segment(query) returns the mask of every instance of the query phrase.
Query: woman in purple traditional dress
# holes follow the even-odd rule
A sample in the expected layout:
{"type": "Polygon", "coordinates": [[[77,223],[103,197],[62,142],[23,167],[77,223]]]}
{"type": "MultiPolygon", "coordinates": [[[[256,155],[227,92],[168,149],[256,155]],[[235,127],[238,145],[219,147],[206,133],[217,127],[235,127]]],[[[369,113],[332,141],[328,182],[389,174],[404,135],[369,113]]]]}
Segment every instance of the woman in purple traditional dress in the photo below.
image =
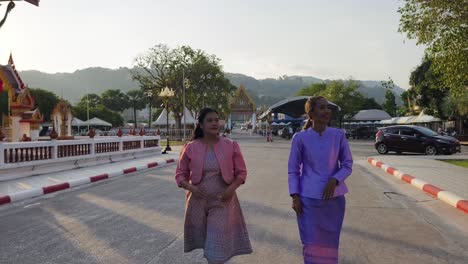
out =
{"type": "Polygon", "coordinates": [[[304,264],[321,263],[326,264],[338,263],[338,254],[339,242],[345,211],[345,199],[344,194],[348,192],[345,180],[351,173],[353,161],[349,146],[343,131],[339,129],[327,127],[331,117],[328,101],[323,97],[316,96],[309,98],[305,105],[305,111],[308,116],[308,120],[303,130],[293,137],[288,165],[288,175],[289,191],[292,198],[292,207],[296,213],[300,236],[303,246],[304,264]]]}
{"type": "Polygon", "coordinates": [[[204,255],[210,264],[218,264],[225,263],[235,255],[250,254],[252,250],[242,211],[235,190],[245,182],[247,174],[245,163],[238,144],[234,141],[227,138],[219,136],[219,120],[217,110],[206,108],[200,112],[193,140],[185,145],[181,152],[175,178],[178,186],[187,190],[184,232],[184,252],[189,252],[195,249],[204,249],[204,255]]]}

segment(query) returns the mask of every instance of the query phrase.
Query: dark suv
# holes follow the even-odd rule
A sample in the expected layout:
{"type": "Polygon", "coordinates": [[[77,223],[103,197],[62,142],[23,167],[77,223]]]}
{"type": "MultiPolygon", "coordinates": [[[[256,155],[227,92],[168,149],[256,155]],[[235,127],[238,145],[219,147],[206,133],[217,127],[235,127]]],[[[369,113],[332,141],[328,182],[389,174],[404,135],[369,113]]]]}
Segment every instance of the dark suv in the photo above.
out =
{"type": "Polygon", "coordinates": [[[391,151],[395,151],[398,153],[404,152],[425,153],[426,155],[447,154],[452,154],[457,152],[461,152],[460,142],[454,138],[446,136],[442,136],[427,128],[418,126],[404,126],[393,126],[382,128],[380,128],[376,135],[375,143],[375,147],[380,154],[385,154],[391,151]]]}

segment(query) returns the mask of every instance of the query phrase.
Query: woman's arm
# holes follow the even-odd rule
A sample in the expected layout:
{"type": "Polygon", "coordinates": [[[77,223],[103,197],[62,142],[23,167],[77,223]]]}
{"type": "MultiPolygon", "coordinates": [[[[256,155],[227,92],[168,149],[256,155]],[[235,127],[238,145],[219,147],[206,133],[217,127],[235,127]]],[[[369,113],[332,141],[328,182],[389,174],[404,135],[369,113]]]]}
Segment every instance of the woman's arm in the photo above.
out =
{"type": "Polygon", "coordinates": [[[187,188],[183,187],[191,184],[189,184],[190,167],[189,168],[190,162],[189,154],[190,150],[190,146],[191,145],[187,144],[182,148],[180,155],[179,156],[178,166],[177,164],[175,179],[178,186],[182,188],[187,189],[187,188]]]}
{"type": "Polygon", "coordinates": [[[302,158],[302,145],[300,141],[299,134],[296,134],[292,139],[291,148],[288,163],[288,178],[289,192],[292,197],[300,193],[299,178],[301,173],[302,158]]]}
{"type": "Polygon", "coordinates": [[[337,173],[333,176],[338,182],[338,184],[343,181],[352,173],[352,169],[353,161],[351,151],[348,142],[344,133],[341,133],[340,145],[339,150],[339,156],[340,168],[337,173]]]}
{"type": "Polygon", "coordinates": [[[234,178],[234,182],[231,184],[235,184],[239,185],[236,188],[245,183],[247,175],[247,171],[246,166],[240,147],[236,141],[234,141],[233,144],[233,152],[234,150],[233,156],[234,178]]]}

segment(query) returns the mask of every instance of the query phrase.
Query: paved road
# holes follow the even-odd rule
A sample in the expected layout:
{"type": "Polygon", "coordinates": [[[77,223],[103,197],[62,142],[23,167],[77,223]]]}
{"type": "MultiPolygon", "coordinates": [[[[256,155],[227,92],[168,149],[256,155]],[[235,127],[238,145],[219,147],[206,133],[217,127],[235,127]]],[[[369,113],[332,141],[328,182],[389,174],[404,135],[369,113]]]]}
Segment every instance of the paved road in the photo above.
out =
{"type": "MultiPolygon", "coordinates": [[[[0,263],[141,263],[155,264],[204,263],[201,250],[182,255],[183,240],[182,229],[184,210],[184,194],[173,182],[174,167],[167,167],[160,170],[120,178],[85,188],[76,189],[0,208],[0,263]]],[[[365,165],[364,158],[374,151],[369,143],[352,141],[351,145],[356,162],[353,173],[348,180],[351,192],[347,197],[347,209],[341,243],[341,263],[465,263],[468,258],[468,235],[458,230],[445,219],[436,217],[418,204],[434,200],[426,196],[415,196],[399,194],[400,190],[393,184],[384,180],[365,165]]],[[[289,150],[289,141],[279,140],[268,144],[261,138],[255,138],[244,135],[237,135],[247,161],[249,177],[246,185],[239,190],[239,195],[255,252],[251,255],[236,257],[229,264],[276,263],[302,263],[300,243],[294,214],[290,208],[290,199],[287,192],[286,161],[289,150]]],[[[460,221],[467,220],[465,215],[457,212],[450,216],[460,221]]]]}

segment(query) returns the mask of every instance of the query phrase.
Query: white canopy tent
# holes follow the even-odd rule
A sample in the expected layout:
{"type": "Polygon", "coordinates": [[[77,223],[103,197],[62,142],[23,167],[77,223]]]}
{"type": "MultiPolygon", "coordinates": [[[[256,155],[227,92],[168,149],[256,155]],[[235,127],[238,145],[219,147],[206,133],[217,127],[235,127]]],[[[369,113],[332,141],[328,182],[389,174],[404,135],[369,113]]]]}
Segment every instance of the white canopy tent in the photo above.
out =
{"type": "Polygon", "coordinates": [[[424,123],[429,123],[442,121],[440,119],[429,115],[424,114],[424,112],[422,112],[417,116],[413,116],[395,117],[390,119],[384,120],[381,121],[381,124],[405,124],[424,123]]]}
{"type": "Polygon", "coordinates": [[[74,126],[78,127],[88,125],[86,124],[85,123],[85,122],[75,117],[74,117],[72,121],[72,126],[74,126]]]}
{"type": "Polygon", "coordinates": [[[442,121],[438,118],[434,117],[430,115],[426,115],[423,113],[421,113],[414,121],[414,123],[426,123],[437,122],[442,121]]]}
{"type": "MultiPolygon", "coordinates": [[[[160,126],[167,125],[167,111],[165,107],[163,110],[157,119],[157,120],[152,123],[152,125],[160,126]]],[[[172,112],[169,112],[169,125],[174,125],[175,123],[175,121],[174,116],[172,112]]]]}
{"type": "MultiPolygon", "coordinates": [[[[187,108],[186,107],[183,115],[181,119],[182,125],[184,121],[184,115],[186,124],[192,125],[196,125],[197,124],[197,120],[195,119],[187,108]]],[[[152,125],[159,126],[163,126],[167,125],[167,111],[165,107],[161,113],[157,119],[157,120],[152,123],[152,125]]],[[[175,125],[176,123],[173,112],[169,112],[169,125],[175,125]]]]}
{"type": "Polygon", "coordinates": [[[184,113],[181,120],[183,125],[184,119],[185,116],[185,123],[187,124],[191,124],[195,125],[197,124],[197,120],[193,117],[190,111],[186,108],[184,109],[184,113]]]}
{"type": "Polygon", "coordinates": [[[354,114],[353,120],[364,121],[368,121],[385,120],[391,118],[391,116],[386,112],[382,110],[376,109],[370,109],[368,110],[360,110],[355,116],[354,114]]]}
{"type": "Polygon", "coordinates": [[[112,127],[112,124],[103,120],[100,119],[96,117],[93,118],[83,122],[83,126],[97,126],[112,127]]]}

